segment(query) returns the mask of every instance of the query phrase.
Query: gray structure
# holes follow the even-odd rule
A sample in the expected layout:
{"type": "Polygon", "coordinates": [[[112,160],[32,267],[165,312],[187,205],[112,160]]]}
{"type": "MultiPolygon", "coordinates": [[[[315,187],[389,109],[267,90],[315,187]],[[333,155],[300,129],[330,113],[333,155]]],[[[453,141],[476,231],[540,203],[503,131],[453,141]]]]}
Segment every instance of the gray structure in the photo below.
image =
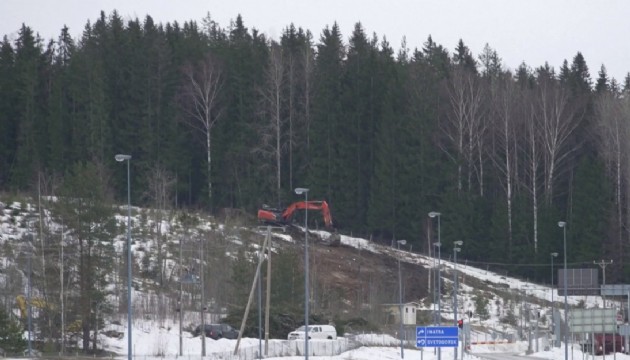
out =
{"type": "MultiPolygon", "coordinates": [[[[599,269],[593,269],[586,268],[582,269],[566,269],[566,287],[567,295],[600,295],[600,289],[598,273],[599,269]]],[[[565,269],[558,269],[558,295],[564,295],[565,285],[565,269]]]]}

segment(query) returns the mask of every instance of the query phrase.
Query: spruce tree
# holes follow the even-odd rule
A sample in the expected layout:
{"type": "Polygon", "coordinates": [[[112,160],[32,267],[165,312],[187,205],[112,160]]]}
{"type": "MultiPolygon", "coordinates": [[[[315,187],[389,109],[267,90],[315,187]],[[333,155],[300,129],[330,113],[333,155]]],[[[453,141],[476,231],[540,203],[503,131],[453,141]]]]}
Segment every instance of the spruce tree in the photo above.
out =
{"type": "Polygon", "coordinates": [[[347,146],[344,142],[348,140],[343,131],[343,119],[341,97],[341,80],[343,72],[343,60],[345,52],[338,26],[336,24],[331,28],[326,28],[321,35],[320,42],[317,46],[317,56],[315,66],[313,96],[313,117],[310,129],[311,148],[313,149],[310,161],[311,169],[307,183],[311,184],[312,198],[319,197],[328,201],[338,224],[353,216],[345,206],[349,205],[347,200],[343,198],[338,184],[344,182],[350,183],[352,179],[344,159],[340,158],[339,154],[347,152],[341,148],[347,146]]]}
{"type": "Polygon", "coordinates": [[[607,73],[606,68],[602,63],[602,65],[599,72],[598,73],[598,78],[596,82],[595,88],[595,92],[598,94],[602,94],[610,89],[608,76],[607,73]]]}
{"type": "MultiPolygon", "coordinates": [[[[15,72],[15,55],[14,50],[7,36],[6,35],[0,43],[0,168],[5,169],[10,169],[15,155],[18,122],[13,120],[17,118],[17,98],[15,72]]],[[[10,171],[0,171],[0,187],[6,188],[8,184],[10,176],[10,171]]]]}
{"type": "Polygon", "coordinates": [[[0,308],[0,348],[4,350],[7,355],[21,355],[22,351],[26,349],[27,344],[23,337],[23,330],[20,324],[9,316],[3,308],[0,308]]]}
{"type": "Polygon", "coordinates": [[[472,72],[477,73],[477,64],[470,51],[468,47],[464,43],[462,39],[460,39],[454,53],[453,58],[453,64],[459,65],[472,72]]]}
{"type": "Polygon", "coordinates": [[[586,94],[591,92],[591,88],[592,82],[590,76],[588,67],[584,58],[581,52],[578,52],[574,57],[570,69],[570,80],[569,84],[573,94],[573,96],[586,94]]]}
{"type": "Polygon", "coordinates": [[[23,25],[19,33],[15,53],[15,87],[17,94],[15,100],[17,100],[15,117],[13,121],[17,121],[17,146],[15,150],[15,161],[13,166],[9,167],[12,171],[12,183],[14,187],[24,189],[29,183],[42,163],[41,155],[46,151],[39,151],[45,144],[38,141],[45,130],[42,126],[46,123],[37,121],[40,115],[39,111],[40,107],[38,93],[39,78],[38,69],[40,65],[41,43],[40,39],[35,37],[30,27],[23,25]]]}
{"type": "Polygon", "coordinates": [[[368,40],[360,23],[357,23],[349,41],[347,57],[342,80],[342,98],[343,120],[339,122],[338,132],[334,139],[338,141],[337,147],[339,156],[346,161],[343,171],[347,171],[350,178],[342,182],[334,179],[340,191],[336,194],[337,208],[343,207],[349,218],[345,219],[348,225],[359,226],[365,223],[370,189],[370,183],[373,169],[376,127],[381,117],[382,92],[386,90],[382,70],[377,61],[376,39],[368,40]]]}
{"type": "Polygon", "coordinates": [[[89,349],[90,335],[94,327],[93,312],[100,307],[105,300],[105,295],[109,289],[113,267],[112,259],[115,255],[112,238],[116,231],[111,200],[108,196],[107,175],[102,164],[94,163],[77,163],[65,176],[59,200],[55,205],[55,214],[62,222],[66,228],[69,243],[66,247],[68,256],[66,261],[68,265],[76,267],[78,278],[69,301],[76,310],[70,316],[75,318],[67,319],[69,323],[77,319],[81,319],[82,329],[82,348],[86,353],[89,349]]]}
{"type": "MultiPolygon", "coordinates": [[[[614,226],[610,223],[614,221],[614,207],[611,200],[614,196],[608,181],[604,178],[606,173],[602,161],[586,155],[580,162],[575,172],[575,179],[571,196],[572,200],[570,212],[571,216],[569,220],[574,234],[579,234],[579,243],[575,247],[573,258],[577,261],[591,262],[602,258],[613,259],[615,263],[623,264],[622,257],[626,247],[615,234],[614,226]]],[[[611,275],[610,282],[614,282],[614,279],[621,280],[620,276],[611,275]]]]}

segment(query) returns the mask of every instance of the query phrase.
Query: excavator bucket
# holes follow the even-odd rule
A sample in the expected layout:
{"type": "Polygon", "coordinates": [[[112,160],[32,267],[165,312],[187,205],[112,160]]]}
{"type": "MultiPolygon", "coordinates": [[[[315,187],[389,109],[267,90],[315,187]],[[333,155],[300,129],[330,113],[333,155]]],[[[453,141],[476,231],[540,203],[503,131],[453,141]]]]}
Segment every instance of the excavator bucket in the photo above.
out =
{"type": "Polygon", "coordinates": [[[329,246],[336,247],[341,245],[341,236],[335,231],[328,236],[326,237],[322,237],[322,242],[327,245],[329,246]]]}

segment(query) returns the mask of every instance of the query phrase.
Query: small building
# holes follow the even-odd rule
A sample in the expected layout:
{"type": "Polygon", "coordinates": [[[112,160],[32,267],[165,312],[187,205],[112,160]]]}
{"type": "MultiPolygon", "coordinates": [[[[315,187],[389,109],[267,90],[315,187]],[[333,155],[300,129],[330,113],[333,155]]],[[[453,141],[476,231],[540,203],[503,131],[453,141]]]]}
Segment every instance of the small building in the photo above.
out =
{"type": "MultiPolygon", "coordinates": [[[[416,302],[402,303],[403,325],[416,325],[416,321],[417,311],[420,304],[416,302]]],[[[388,322],[390,324],[400,324],[400,304],[395,304],[383,304],[384,310],[387,314],[388,322]]]]}

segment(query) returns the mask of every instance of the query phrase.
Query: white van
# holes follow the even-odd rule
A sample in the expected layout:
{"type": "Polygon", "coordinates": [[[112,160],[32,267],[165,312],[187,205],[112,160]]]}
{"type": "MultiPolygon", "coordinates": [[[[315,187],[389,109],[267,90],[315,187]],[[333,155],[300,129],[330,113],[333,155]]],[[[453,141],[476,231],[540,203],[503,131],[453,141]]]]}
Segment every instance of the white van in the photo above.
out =
{"type": "MultiPolygon", "coordinates": [[[[308,333],[309,339],[328,339],[333,340],[337,339],[337,333],[335,327],[331,325],[309,325],[308,329],[308,333]]],[[[305,333],[305,328],[306,327],[302,326],[294,331],[288,334],[288,340],[304,339],[305,333]]]]}

